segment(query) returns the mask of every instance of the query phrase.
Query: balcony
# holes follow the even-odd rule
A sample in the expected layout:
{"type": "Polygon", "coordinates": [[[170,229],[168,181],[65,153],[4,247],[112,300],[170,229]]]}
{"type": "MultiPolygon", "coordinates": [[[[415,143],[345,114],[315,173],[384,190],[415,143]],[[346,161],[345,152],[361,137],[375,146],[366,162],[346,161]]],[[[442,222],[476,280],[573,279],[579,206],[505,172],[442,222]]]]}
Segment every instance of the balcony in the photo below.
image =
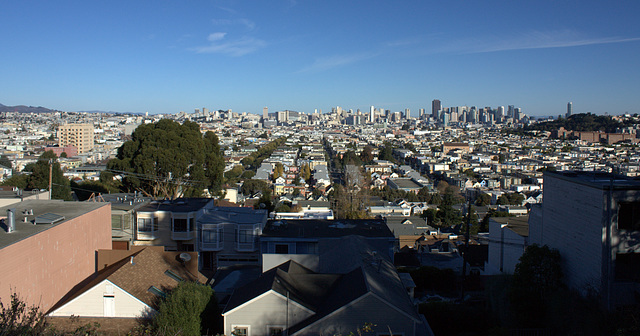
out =
{"type": "Polygon", "coordinates": [[[172,231],[171,239],[179,241],[190,240],[195,238],[195,231],[172,231]]]}
{"type": "Polygon", "coordinates": [[[137,234],[137,240],[155,240],[157,237],[157,231],[138,231],[137,234]]]}

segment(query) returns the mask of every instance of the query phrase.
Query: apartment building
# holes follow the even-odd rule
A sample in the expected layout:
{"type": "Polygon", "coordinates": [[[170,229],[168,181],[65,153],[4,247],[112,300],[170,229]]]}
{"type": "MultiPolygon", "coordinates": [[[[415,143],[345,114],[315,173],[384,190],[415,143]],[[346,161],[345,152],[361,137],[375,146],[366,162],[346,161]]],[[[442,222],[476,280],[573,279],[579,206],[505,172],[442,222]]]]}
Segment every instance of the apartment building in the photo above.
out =
{"type": "Polygon", "coordinates": [[[87,124],[66,124],[58,126],[58,132],[59,146],[64,147],[73,146],[77,148],[77,153],[80,154],[91,151],[94,147],[94,129],[93,124],[85,123],[87,124]]]}

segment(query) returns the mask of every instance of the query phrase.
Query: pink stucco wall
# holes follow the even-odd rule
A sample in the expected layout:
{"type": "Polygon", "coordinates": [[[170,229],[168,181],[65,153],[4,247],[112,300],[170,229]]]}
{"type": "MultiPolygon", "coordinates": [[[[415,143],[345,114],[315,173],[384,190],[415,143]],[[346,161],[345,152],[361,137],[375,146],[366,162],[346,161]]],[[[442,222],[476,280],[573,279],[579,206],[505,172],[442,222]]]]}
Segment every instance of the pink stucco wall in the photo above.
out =
{"type": "Polygon", "coordinates": [[[46,312],[71,289],[80,282],[94,273],[95,268],[96,250],[101,249],[111,249],[111,208],[109,202],[104,206],[80,216],[67,220],[51,228],[8,246],[0,250],[0,297],[5,305],[8,303],[12,292],[18,293],[23,301],[31,305],[38,305],[42,312],[46,312]]]}

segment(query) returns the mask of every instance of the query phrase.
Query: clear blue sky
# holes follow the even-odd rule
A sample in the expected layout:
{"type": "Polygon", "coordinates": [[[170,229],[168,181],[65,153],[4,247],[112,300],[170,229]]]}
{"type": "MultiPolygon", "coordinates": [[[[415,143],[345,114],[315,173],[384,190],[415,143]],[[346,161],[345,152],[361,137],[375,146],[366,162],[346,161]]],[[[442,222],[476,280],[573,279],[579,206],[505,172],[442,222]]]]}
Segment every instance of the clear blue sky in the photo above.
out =
{"type": "Polygon", "coordinates": [[[272,111],[288,109],[310,113],[317,108],[327,112],[334,106],[368,111],[370,105],[396,111],[410,108],[414,117],[422,106],[430,112],[432,99],[440,99],[444,106],[483,106],[516,105],[529,115],[556,115],[565,113],[567,101],[573,101],[574,113],[587,112],[602,114],[640,113],[640,1],[537,0],[533,1],[343,1],[268,0],[250,1],[179,1],[175,0],[79,1],[0,1],[0,103],[7,105],[34,105],[69,111],[94,110],[161,113],[192,112],[194,108],[224,109],[261,114],[265,105],[272,111]]]}

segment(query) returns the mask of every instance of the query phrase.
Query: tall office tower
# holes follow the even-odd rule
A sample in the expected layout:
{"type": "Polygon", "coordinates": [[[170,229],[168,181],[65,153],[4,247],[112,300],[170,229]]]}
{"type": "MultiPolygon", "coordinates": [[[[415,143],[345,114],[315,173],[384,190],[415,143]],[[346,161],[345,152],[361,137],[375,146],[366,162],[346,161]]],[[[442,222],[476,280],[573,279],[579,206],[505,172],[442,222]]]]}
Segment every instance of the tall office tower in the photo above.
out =
{"type": "Polygon", "coordinates": [[[203,106],[202,111],[203,115],[206,115],[208,113],[208,109],[204,107],[203,106]]]}
{"type": "Polygon", "coordinates": [[[521,120],[523,116],[522,113],[522,109],[520,108],[515,108],[514,115],[514,119],[519,120],[521,120]]]}
{"type": "Polygon", "coordinates": [[[572,115],[573,111],[572,104],[572,102],[568,102],[567,106],[567,110],[566,115],[567,118],[572,115]]]}
{"type": "Polygon", "coordinates": [[[286,110],[284,111],[278,111],[277,114],[277,121],[280,123],[288,121],[289,114],[288,112],[290,111],[286,110]]]}
{"type": "Polygon", "coordinates": [[[512,118],[513,118],[515,113],[515,109],[514,105],[508,105],[507,117],[512,118]]]}
{"type": "Polygon", "coordinates": [[[375,108],[372,104],[372,106],[370,106],[370,117],[369,121],[373,123],[375,120],[375,108]]]}
{"type": "Polygon", "coordinates": [[[439,116],[439,112],[441,109],[441,101],[437,99],[436,99],[432,101],[432,117],[437,120],[439,116]]]}
{"type": "Polygon", "coordinates": [[[410,117],[410,109],[406,108],[404,113],[404,117],[407,121],[410,117]]]}
{"type": "Polygon", "coordinates": [[[264,107],[263,110],[263,120],[267,120],[268,118],[268,107],[264,107]]]}
{"type": "Polygon", "coordinates": [[[505,116],[505,111],[504,106],[499,106],[497,110],[497,115],[500,119],[505,116]]]}
{"type": "Polygon", "coordinates": [[[201,109],[196,108],[194,111],[195,114],[199,114],[200,110],[201,109]]]}
{"type": "Polygon", "coordinates": [[[80,154],[87,152],[93,149],[94,145],[94,129],[93,124],[85,124],[66,124],[58,126],[59,147],[76,146],[79,155],[80,154]]]}
{"type": "Polygon", "coordinates": [[[423,120],[422,119],[424,118],[425,110],[424,108],[420,108],[419,111],[419,119],[423,120]]]}

